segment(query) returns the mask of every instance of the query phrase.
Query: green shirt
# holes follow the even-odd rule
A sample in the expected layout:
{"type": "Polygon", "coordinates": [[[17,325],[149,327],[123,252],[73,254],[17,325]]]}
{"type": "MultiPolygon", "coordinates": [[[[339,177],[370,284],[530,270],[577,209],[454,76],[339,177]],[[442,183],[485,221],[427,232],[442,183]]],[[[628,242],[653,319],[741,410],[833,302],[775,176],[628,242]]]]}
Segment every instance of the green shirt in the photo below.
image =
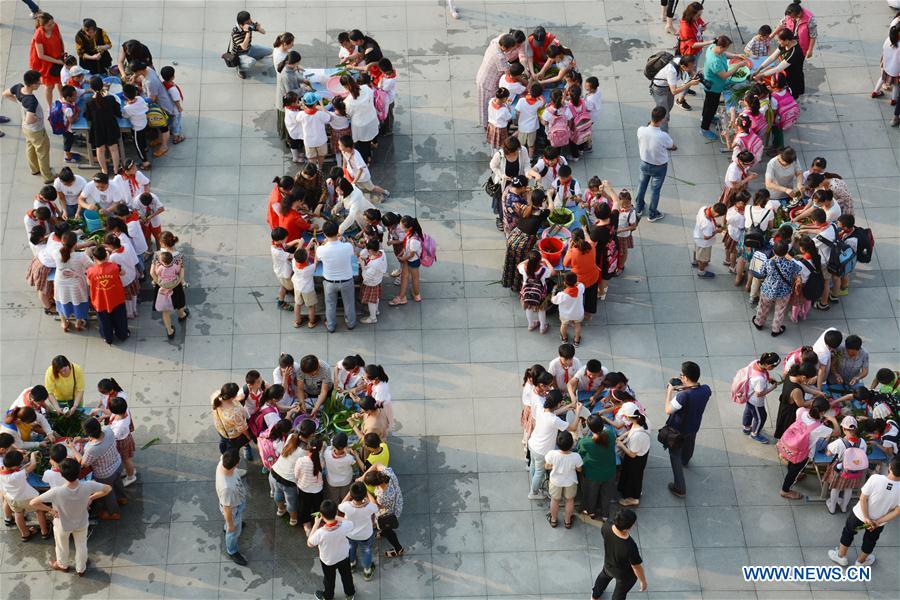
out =
{"type": "Polygon", "coordinates": [[[615,450],[615,430],[607,424],[605,430],[608,436],[608,445],[605,447],[598,443],[595,443],[591,435],[584,436],[578,442],[576,450],[583,460],[583,473],[586,478],[593,481],[602,482],[615,478],[616,463],[615,450]]]}
{"type": "Polygon", "coordinates": [[[707,91],[717,93],[721,93],[725,87],[726,80],[719,77],[718,73],[729,70],[728,59],[724,52],[720,54],[714,52],[715,45],[709,45],[705,52],[705,63],[703,72],[704,76],[708,83],[707,91]]]}

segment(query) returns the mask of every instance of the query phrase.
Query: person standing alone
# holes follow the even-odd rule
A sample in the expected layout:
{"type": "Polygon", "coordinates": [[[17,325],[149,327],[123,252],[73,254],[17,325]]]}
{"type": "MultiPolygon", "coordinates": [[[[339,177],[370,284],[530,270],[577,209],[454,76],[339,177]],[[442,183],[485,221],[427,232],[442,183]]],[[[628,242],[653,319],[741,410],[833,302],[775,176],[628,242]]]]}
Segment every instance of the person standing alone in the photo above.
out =
{"type": "Polygon", "coordinates": [[[711,390],[708,385],[698,383],[701,373],[699,365],[691,361],[685,361],[681,367],[681,379],[668,382],[665,404],[665,412],[668,416],[666,426],[678,433],[677,440],[670,441],[668,448],[674,481],[667,485],[669,490],[674,496],[683,497],[687,494],[683,471],[688,464],[694,452],[695,440],[701,424],[703,414],[711,395],[711,390]]]}
{"type": "Polygon", "coordinates": [[[651,121],[648,125],[638,128],[637,134],[641,163],[640,168],[641,178],[638,193],[636,199],[636,208],[639,216],[643,216],[644,208],[644,200],[649,183],[651,187],[651,199],[649,209],[649,221],[654,222],[663,218],[664,214],[658,211],[660,192],[666,176],[669,158],[669,151],[676,149],[673,141],[669,134],[662,130],[661,126],[666,119],[668,112],[664,106],[655,106],[651,112],[651,121]]]}
{"type": "Polygon", "coordinates": [[[23,83],[14,85],[9,89],[4,91],[2,95],[19,103],[22,110],[22,130],[25,141],[27,161],[32,175],[41,175],[45,184],[50,185],[54,183],[54,177],[49,164],[50,141],[45,128],[45,121],[43,109],[34,93],[41,85],[41,72],[34,70],[24,72],[23,83]]]}
{"type": "Polygon", "coordinates": [[[621,509],[612,520],[605,522],[601,529],[604,545],[604,565],[592,588],[591,600],[598,600],[613,579],[617,581],[612,596],[612,600],[624,600],[635,583],[640,582],[639,592],[647,591],[647,583],[643,567],[643,562],[637,544],[630,535],[630,530],[636,522],[636,514],[631,509],[621,509]]]}

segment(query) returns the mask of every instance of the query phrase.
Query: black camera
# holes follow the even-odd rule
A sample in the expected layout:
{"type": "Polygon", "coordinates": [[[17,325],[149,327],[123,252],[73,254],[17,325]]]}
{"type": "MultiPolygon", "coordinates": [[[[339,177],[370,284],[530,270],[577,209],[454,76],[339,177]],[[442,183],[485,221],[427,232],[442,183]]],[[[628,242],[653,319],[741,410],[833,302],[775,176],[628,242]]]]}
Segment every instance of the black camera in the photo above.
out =
{"type": "Polygon", "coordinates": [[[252,23],[250,23],[248,27],[248,31],[253,32],[257,31],[258,27],[258,24],[254,22],[252,23]]]}
{"type": "Polygon", "coordinates": [[[679,378],[672,378],[669,380],[669,384],[674,387],[679,387],[684,385],[682,380],[679,378]]]}

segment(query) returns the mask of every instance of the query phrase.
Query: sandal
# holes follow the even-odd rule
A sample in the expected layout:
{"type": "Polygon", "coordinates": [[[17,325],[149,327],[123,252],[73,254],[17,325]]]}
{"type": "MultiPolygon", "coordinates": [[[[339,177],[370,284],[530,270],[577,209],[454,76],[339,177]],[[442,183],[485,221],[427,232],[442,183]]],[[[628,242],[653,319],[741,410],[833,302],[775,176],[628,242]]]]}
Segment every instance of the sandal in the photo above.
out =
{"type": "Polygon", "coordinates": [[[573,339],[573,344],[575,347],[579,347],[581,342],[581,338],[579,337],[577,337],[573,339]]]}
{"type": "Polygon", "coordinates": [[[29,533],[27,536],[20,536],[22,542],[27,542],[33,537],[37,534],[37,530],[33,527],[29,527],[28,529],[29,533]]]}
{"type": "Polygon", "coordinates": [[[48,560],[47,563],[52,569],[66,573],[70,571],[69,567],[64,567],[55,560],[48,560]]]}
{"type": "Polygon", "coordinates": [[[86,324],[85,320],[81,319],[77,319],[79,320],[76,320],[75,327],[76,331],[81,331],[85,328],[86,324]]]}
{"type": "Polygon", "coordinates": [[[406,298],[401,299],[398,297],[393,298],[388,304],[391,306],[397,306],[404,305],[408,302],[406,298]]]}
{"type": "Polygon", "coordinates": [[[4,523],[6,527],[14,527],[15,525],[15,519],[11,517],[9,518],[4,518],[4,523]]]}
{"type": "Polygon", "coordinates": [[[168,147],[163,147],[165,148],[160,148],[153,152],[153,156],[158,158],[163,156],[163,155],[167,154],[168,150],[168,147]]]}
{"type": "Polygon", "coordinates": [[[48,529],[47,533],[41,533],[41,539],[44,540],[48,540],[52,538],[53,538],[53,533],[52,528],[48,527],[48,529]]]}
{"type": "Polygon", "coordinates": [[[561,332],[560,336],[560,340],[564,343],[566,343],[568,342],[568,338],[567,334],[562,334],[561,332]]]}
{"type": "Polygon", "coordinates": [[[571,521],[564,521],[564,527],[567,529],[571,529],[573,525],[573,520],[569,520],[571,521]]]}
{"type": "Polygon", "coordinates": [[[414,301],[418,303],[419,303],[423,300],[422,299],[421,295],[414,295],[413,298],[414,301]]]}
{"type": "Polygon", "coordinates": [[[294,321],[293,327],[296,328],[300,328],[302,324],[302,322],[300,321],[294,321]]]}
{"type": "Polygon", "coordinates": [[[172,143],[175,144],[179,144],[185,140],[184,136],[177,136],[172,139],[172,143]]]}
{"type": "Polygon", "coordinates": [[[781,326],[780,330],[776,332],[775,331],[771,332],[771,336],[773,337],[777,337],[784,333],[786,330],[786,326],[781,326]]]}
{"type": "Polygon", "coordinates": [[[762,330],[764,327],[763,325],[759,325],[755,320],[755,316],[751,318],[751,322],[756,329],[758,330],[762,330]]]}
{"type": "Polygon", "coordinates": [[[404,554],[405,550],[406,549],[402,548],[398,551],[393,549],[391,550],[385,551],[384,556],[389,558],[398,557],[402,556],[404,554]]]}
{"type": "Polygon", "coordinates": [[[317,326],[318,320],[319,319],[312,319],[314,320],[309,320],[307,324],[308,328],[314,328],[317,326]]]}
{"type": "Polygon", "coordinates": [[[557,528],[558,526],[558,521],[553,519],[550,513],[547,513],[546,517],[549,524],[550,524],[551,528],[557,528]]]}

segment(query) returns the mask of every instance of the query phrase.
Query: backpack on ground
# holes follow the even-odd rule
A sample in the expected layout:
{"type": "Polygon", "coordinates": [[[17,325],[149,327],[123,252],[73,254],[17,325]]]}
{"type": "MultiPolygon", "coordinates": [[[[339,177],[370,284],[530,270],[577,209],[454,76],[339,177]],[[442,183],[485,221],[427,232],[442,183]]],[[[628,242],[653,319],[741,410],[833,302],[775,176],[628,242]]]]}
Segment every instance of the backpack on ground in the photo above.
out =
{"type": "Polygon", "coordinates": [[[382,88],[373,88],[373,101],[378,120],[381,122],[387,119],[389,112],[389,96],[382,88]]]}
{"type": "Polygon", "coordinates": [[[573,115],[571,141],[575,144],[579,145],[584,144],[592,139],[592,133],[593,121],[584,101],[581,101],[581,109],[576,109],[575,105],[571,105],[571,110],[573,115]]]}
{"type": "Polygon", "coordinates": [[[265,468],[270,470],[279,457],[273,443],[269,437],[271,433],[271,427],[259,434],[257,438],[257,443],[261,461],[265,468]]]}
{"type": "Polygon", "coordinates": [[[815,421],[810,425],[804,425],[799,416],[796,421],[790,425],[776,444],[780,456],[790,463],[799,464],[808,458],[809,454],[809,435],[816,428],[820,426],[819,422],[815,421]]]}
{"type": "Polygon", "coordinates": [[[70,108],[76,110],[73,105],[56,100],[53,104],[48,114],[48,119],[53,134],[60,135],[67,131],[66,122],[66,118],[64,112],[64,108],[70,108]]]}
{"type": "Polygon", "coordinates": [[[423,267],[431,267],[437,259],[436,248],[436,242],[433,237],[426,233],[423,233],[422,246],[420,257],[420,265],[423,267]]]}
{"type": "Polygon", "coordinates": [[[847,479],[858,479],[862,477],[868,469],[869,463],[866,452],[862,447],[862,440],[859,446],[854,445],[844,438],[840,439],[846,447],[842,458],[838,466],[842,478],[847,479]]]}
{"type": "MultiPolygon", "coordinates": [[[[752,209],[751,212],[751,225],[745,230],[744,237],[744,246],[749,249],[758,250],[762,249],[765,245],[766,242],[765,233],[757,223],[753,220],[752,209]]],[[[771,211],[767,210],[760,221],[760,223],[764,222],[771,211]]]]}
{"type": "Polygon", "coordinates": [[[837,276],[843,276],[848,274],[855,268],[856,260],[856,252],[843,240],[839,238],[837,225],[832,224],[835,235],[835,241],[829,240],[821,235],[817,235],[817,239],[830,247],[831,251],[827,265],[827,271],[831,274],[837,276]]]}
{"type": "Polygon", "coordinates": [[[658,72],[674,60],[674,56],[671,52],[665,51],[661,51],[648,58],[643,71],[645,77],[652,82],[655,78],[658,72]]]}
{"type": "Polygon", "coordinates": [[[872,256],[874,251],[875,239],[871,229],[856,226],[852,235],[857,241],[857,249],[856,253],[858,262],[867,264],[871,262],[872,256]]]}
{"type": "Polygon", "coordinates": [[[748,402],[750,394],[749,391],[749,381],[754,371],[759,372],[755,367],[755,361],[742,368],[735,374],[731,386],[731,391],[732,401],[739,404],[744,404],[748,402]]]}
{"type": "Polygon", "coordinates": [[[812,301],[818,300],[823,294],[825,287],[824,279],[821,274],[810,262],[805,259],[800,259],[800,262],[809,270],[809,275],[806,281],[802,284],[801,292],[804,299],[812,301]]]}
{"type": "Polygon", "coordinates": [[[565,146],[570,142],[571,136],[568,121],[564,114],[554,109],[551,113],[550,120],[547,127],[547,137],[549,142],[552,147],[560,148],[565,146]]]}

